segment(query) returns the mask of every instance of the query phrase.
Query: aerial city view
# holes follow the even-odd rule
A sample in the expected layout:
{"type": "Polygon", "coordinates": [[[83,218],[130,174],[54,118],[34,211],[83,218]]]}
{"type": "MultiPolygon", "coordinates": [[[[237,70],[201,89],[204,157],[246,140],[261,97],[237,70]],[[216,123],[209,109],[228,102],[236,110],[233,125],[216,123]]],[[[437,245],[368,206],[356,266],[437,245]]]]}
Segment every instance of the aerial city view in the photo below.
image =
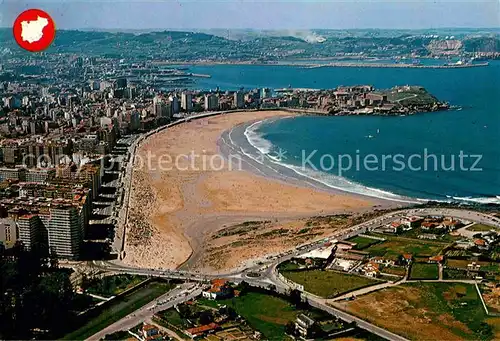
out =
{"type": "Polygon", "coordinates": [[[500,13],[499,0],[472,1],[424,0],[414,1],[200,0],[144,1],[0,0],[0,340],[193,340],[216,341],[251,340],[391,340],[500,340],[500,13]]]}

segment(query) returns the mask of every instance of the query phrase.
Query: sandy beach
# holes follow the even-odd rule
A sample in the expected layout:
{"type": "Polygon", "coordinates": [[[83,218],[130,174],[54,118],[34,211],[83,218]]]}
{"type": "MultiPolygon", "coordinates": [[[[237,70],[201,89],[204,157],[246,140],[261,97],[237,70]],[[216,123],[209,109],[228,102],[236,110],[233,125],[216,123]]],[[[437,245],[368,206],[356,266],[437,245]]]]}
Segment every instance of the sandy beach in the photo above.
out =
{"type": "MultiPolygon", "coordinates": [[[[233,169],[223,160],[220,140],[223,133],[243,123],[278,116],[290,116],[290,113],[277,111],[264,111],[228,114],[191,121],[162,131],[146,139],[138,149],[133,174],[129,222],[127,229],[125,264],[150,268],[176,268],[183,264],[191,268],[215,268],[206,262],[209,252],[223,248],[222,240],[214,241],[214,235],[219,230],[250,221],[273,221],[262,228],[272,229],[281,224],[286,224],[298,230],[302,229],[305,217],[320,215],[327,215],[345,212],[360,212],[369,210],[378,203],[373,199],[304,186],[297,182],[263,176],[247,167],[233,169]]],[[[227,248],[226,257],[231,257],[231,261],[218,269],[235,267],[249,257],[260,257],[272,251],[277,252],[294,244],[281,243],[274,238],[269,238],[274,246],[272,250],[266,249],[264,241],[259,248],[254,245],[249,252],[232,252],[227,248]]],[[[243,250],[250,249],[239,243],[243,250]]],[[[234,238],[227,241],[234,245],[234,238]]]]}

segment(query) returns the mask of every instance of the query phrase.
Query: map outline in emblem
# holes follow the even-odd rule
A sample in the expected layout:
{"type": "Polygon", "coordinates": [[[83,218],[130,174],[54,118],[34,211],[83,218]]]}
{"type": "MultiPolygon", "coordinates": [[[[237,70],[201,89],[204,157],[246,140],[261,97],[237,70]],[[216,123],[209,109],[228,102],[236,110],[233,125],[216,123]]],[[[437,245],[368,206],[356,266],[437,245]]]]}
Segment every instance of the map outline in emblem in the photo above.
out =
{"type": "Polygon", "coordinates": [[[13,25],[13,36],[19,46],[24,49],[31,52],[40,52],[48,48],[53,42],[55,38],[55,34],[56,30],[55,23],[51,16],[45,11],[38,9],[28,9],[20,14],[16,19],[13,25]]]}

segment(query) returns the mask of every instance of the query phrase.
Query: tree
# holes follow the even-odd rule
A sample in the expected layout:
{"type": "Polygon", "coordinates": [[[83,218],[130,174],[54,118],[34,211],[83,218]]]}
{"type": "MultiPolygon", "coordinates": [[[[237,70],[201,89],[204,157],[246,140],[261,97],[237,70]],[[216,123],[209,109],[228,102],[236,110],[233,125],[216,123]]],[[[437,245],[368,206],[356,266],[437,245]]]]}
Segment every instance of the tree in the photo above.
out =
{"type": "Polygon", "coordinates": [[[242,295],[248,292],[250,288],[250,285],[245,281],[243,281],[239,284],[238,289],[240,291],[240,295],[242,295]]]}
{"type": "Polygon", "coordinates": [[[199,322],[201,325],[205,325],[209,324],[213,322],[213,315],[211,311],[206,310],[206,311],[201,312],[199,318],[199,322]]]}
{"type": "Polygon", "coordinates": [[[57,338],[57,333],[65,332],[74,316],[73,310],[75,298],[68,271],[48,266],[48,259],[42,254],[33,251],[29,252],[19,248],[14,248],[12,257],[4,258],[0,255],[0,310],[0,339],[31,339],[35,337],[32,331],[36,328],[50,332],[42,337],[57,338]]]}
{"type": "Polygon", "coordinates": [[[232,320],[235,319],[238,315],[235,309],[231,307],[227,306],[225,306],[221,308],[220,307],[219,312],[220,314],[228,316],[228,318],[232,320]]]}
{"type": "Polygon", "coordinates": [[[295,324],[291,321],[290,321],[286,324],[285,329],[285,333],[292,336],[295,336],[296,332],[295,324]]]}
{"type": "Polygon", "coordinates": [[[291,302],[297,307],[301,307],[303,302],[302,301],[302,296],[300,291],[296,289],[292,289],[294,290],[291,290],[289,295],[290,299],[291,302]]]}
{"type": "Polygon", "coordinates": [[[180,316],[186,319],[189,319],[191,316],[192,315],[191,310],[189,306],[185,304],[182,304],[178,306],[178,308],[180,316]]]}
{"type": "Polygon", "coordinates": [[[479,326],[474,330],[476,334],[480,336],[480,339],[485,340],[490,339],[493,335],[493,329],[489,324],[485,322],[481,322],[479,326]]]}

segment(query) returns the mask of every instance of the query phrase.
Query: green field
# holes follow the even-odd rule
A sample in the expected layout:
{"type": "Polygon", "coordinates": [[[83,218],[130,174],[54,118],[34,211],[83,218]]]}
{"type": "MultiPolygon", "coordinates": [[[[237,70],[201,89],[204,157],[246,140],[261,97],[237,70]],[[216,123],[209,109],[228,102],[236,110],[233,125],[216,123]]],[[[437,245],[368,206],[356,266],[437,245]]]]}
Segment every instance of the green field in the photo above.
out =
{"type": "MultiPolygon", "coordinates": [[[[256,292],[249,292],[238,298],[216,301],[221,305],[227,305],[233,307],[239,315],[245,319],[253,329],[260,331],[268,340],[289,340],[285,335],[285,325],[291,321],[295,321],[297,315],[306,312],[297,309],[287,301],[281,298],[256,292]]],[[[326,314],[315,310],[307,311],[314,318],[320,318],[326,314]]]]}
{"type": "Polygon", "coordinates": [[[438,100],[431,94],[424,89],[419,89],[415,87],[405,91],[399,92],[394,91],[386,92],[388,100],[392,102],[398,102],[403,105],[407,106],[412,105],[431,105],[435,104],[438,100]]]}
{"type": "Polygon", "coordinates": [[[82,340],[89,337],[122,318],[145,305],[170,290],[172,286],[162,282],[151,282],[145,286],[119,299],[104,310],[97,316],[93,318],[80,328],[64,336],[63,339],[68,340],[82,340]]]}
{"type": "Polygon", "coordinates": [[[411,267],[410,275],[410,279],[438,279],[439,277],[439,269],[437,264],[419,263],[413,263],[411,267]]]}
{"type": "Polygon", "coordinates": [[[325,298],[337,296],[345,292],[353,290],[375,284],[380,283],[379,281],[364,277],[348,274],[332,271],[310,270],[311,271],[289,272],[283,272],[282,275],[296,283],[303,285],[305,291],[325,298]]]}
{"type": "MultiPolygon", "coordinates": [[[[398,233],[398,237],[404,237],[418,240],[419,241],[423,241],[422,239],[418,239],[418,236],[424,234],[434,234],[430,232],[423,229],[419,227],[420,228],[414,228],[408,231],[405,231],[399,234],[398,233]]],[[[446,242],[451,243],[455,241],[464,238],[461,236],[453,236],[448,233],[444,231],[441,231],[442,233],[435,234],[435,235],[437,239],[433,240],[429,240],[432,242],[432,241],[437,242],[446,242]]]]}
{"type": "Polygon", "coordinates": [[[482,224],[475,224],[467,228],[467,230],[472,231],[483,232],[487,232],[491,230],[497,230],[499,229],[495,227],[482,224]]]}
{"type": "Polygon", "coordinates": [[[171,324],[182,329],[185,329],[190,327],[186,320],[184,320],[174,308],[170,308],[172,309],[165,310],[158,313],[157,315],[171,324]]]}
{"type": "Polygon", "coordinates": [[[467,271],[461,270],[459,270],[447,268],[443,270],[443,279],[469,279],[471,278],[467,276],[467,271]]]}
{"type": "Polygon", "coordinates": [[[126,340],[130,338],[132,336],[126,331],[119,331],[114,333],[106,335],[103,340],[108,340],[112,341],[121,340],[126,340]]]}
{"type": "Polygon", "coordinates": [[[364,249],[374,244],[380,243],[382,241],[376,239],[368,238],[360,236],[356,236],[347,240],[350,242],[356,243],[356,245],[353,249],[360,250],[364,249]]]}
{"type": "Polygon", "coordinates": [[[391,274],[399,276],[404,277],[406,273],[406,268],[401,266],[386,266],[388,267],[384,267],[381,271],[383,273],[391,274]]]}
{"type": "Polygon", "coordinates": [[[472,263],[473,262],[478,265],[480,265],[480,270],[483,271],[489,272],[496,273],[500,274],[500,263],[496,262],[480,261],[476,261],[460,259],[447,259],[446,264],[447,266],[451,268],[455,268],[467,270],[468,269],[467,265],[472,263]]]}
{"type": "Polygon", "coordinates": [[[124,275],[120,275],[108,276],[92,280],[85,288],[86,291],[93,294],[102,296],[109,297],[116,295],[138,284],[147,279],[147,278],[143,276],[131,275],[126,274],[124,275]]]}
{"type": "Polygon", "coordinates": [[[405,284],[358,297],[356,300],[344,303],[342,308],[373,323],[412,340],[494,340],[494,334],[495,322],[487,317],[474,286],[469,284],[455,283],[434,283],[418,282],[405,284]]]}
{"type": "Polygon", "coordinates": [[[295,270],[299,269],[299,265],[290,261],[286,261],[284,262],[279,264],[278,269],[279,267],[279,271],[284,271],[295,270]]]}
{"type": "Polygon", "coordinates": [[[438,254],[447,244],[433,241],[426,241],[414,239],[394,237],[389,236],[387,241],[377,244],[372,245],[362,251],[369,252],[373,256],[379,256],[395,260],[401,255],[405,253],[411,254],[415,257],[430,257],[438,254]]]}

